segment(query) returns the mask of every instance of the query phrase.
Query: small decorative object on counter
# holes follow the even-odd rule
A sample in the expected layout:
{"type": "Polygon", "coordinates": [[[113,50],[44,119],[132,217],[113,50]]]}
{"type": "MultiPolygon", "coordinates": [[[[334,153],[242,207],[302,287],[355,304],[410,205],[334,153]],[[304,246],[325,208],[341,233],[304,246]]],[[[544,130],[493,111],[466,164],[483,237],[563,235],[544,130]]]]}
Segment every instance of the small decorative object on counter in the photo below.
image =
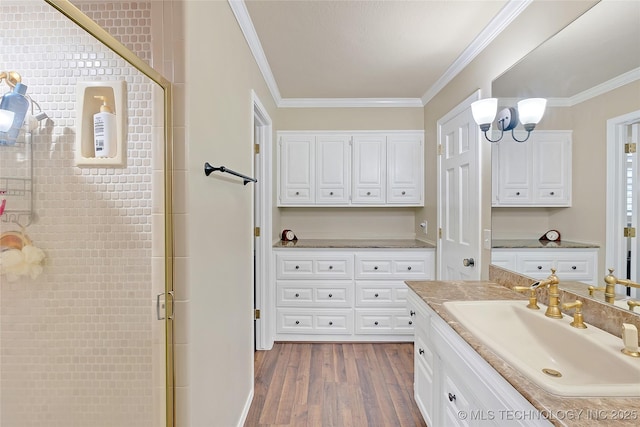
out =
{"type": "Polygon", "coordinates": [[[281,240],[284,241],[293,241],[298,240],[296,236],[292,230],[286,229],[282,231],[281,240]]]}
{"type": "Polygon", "coordinates": [[[548,231],[539,238],[539,241],[544,242],[560,242],[561,240],[561,236],[559,231],[554,229],[548,231]]]}

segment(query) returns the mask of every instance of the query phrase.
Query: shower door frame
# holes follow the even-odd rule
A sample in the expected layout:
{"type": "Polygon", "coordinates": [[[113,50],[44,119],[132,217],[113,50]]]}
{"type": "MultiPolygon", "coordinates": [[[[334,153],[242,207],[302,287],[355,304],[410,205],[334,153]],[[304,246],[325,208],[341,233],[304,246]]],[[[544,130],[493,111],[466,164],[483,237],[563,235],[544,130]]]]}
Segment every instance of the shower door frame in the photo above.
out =
{"type": "Polygon", "coordinates": [[[128,63],[161,87],[163,91],[164,121],[164,233],[165,237],[164,248],[165,305],[166,311],[164,320],[165,324],[165,341],[166,363],[165,375],[166,379],[166,427],[175,427],[175,414],[173,338],[174,296],[173,269],[173,226],[172,203],[172,176],[173,166],[172,162],[173,146],[172,117],[172,83],[164,77],[134,53],[76,7],[68,0],[43,0],[117,54],[128,63]]]}

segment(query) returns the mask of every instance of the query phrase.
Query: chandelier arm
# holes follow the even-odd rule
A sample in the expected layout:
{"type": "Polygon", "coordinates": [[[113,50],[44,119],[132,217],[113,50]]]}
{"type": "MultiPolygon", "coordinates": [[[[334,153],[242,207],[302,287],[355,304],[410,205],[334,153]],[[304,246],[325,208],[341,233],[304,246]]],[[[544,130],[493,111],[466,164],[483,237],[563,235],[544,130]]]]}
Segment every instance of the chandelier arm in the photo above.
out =
{"type": "Polygon", "coordinates": [[[528,130],[527,132],[527,136],[522,140],[517,139],[514,132],[514,130],[513,128],[511,132],[512,134],[512,138],[517,142],[522,143],[528,140],[529,137],[531,133],[531,130],[528,130]]]}
{"type": "Polygon", "coordinates": [[[504,133],[505,132],[501,130],[501,133],[499,137],[495,140],[490,139],[487,134],[488,132],[489,131],[484,131],[484,133],[485,139],[492,143],[494,143],[499,142],[502,138],[504,133]]]}

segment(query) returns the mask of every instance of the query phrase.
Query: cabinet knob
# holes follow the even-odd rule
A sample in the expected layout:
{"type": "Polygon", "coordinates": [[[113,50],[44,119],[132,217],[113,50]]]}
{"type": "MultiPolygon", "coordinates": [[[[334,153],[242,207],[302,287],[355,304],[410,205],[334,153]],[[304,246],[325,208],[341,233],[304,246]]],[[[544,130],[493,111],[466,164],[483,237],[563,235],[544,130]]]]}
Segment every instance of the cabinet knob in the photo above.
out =
{"type": "Polygon", "coordinates": [[[419,351],[418,349],[420,355],[424,354],[424,349],[420,348],[419,347],[419,351]]]}
{"type": "Polygon", "coordinates": [[[299,297],[299,293],[296,293],[295,296],[297,299],[299,297]]]}
{"type": "Polygon", "coordinates": [[[551,195],[553,196],[555,193],[556,192],[551,191],[550,194],[551,195]]]}
{"type": "Polygon", "coordinates": [[[542,270],[542,266],[538,265],[540,266],[537,266],[538,271],[539,270],[542,270]]]}
{"type": "Polygon", "coordinates": [[[411,320],[407,323],[410,325],[412,325],[413,322],[411,320]]]}
{"type": "Polygon", "coordinates": [[[455,394],[449,393],[448,394],[448,398],[450,402],[452,402],[456,400],[456,398],[455,394]]]}
{"type": "Polygon", "coordinates": [[[335,194],[332,192],[328,193],[332,196],[335,194]]]}
{"type": "Polygon", "coordinates": [[[520,192],[516,192],[516,195],[519,196],[520,194],[520,192]]]}
{"type": "Polygon", "coordinates": [[[379,322],[377,321],[375,321],[374,324],[375,325],[377,326],[379,322]]]}
{"type": "Polygon", "coordinates": [[[300,322],[298,320],[294,323],[297,325],[299,325],[300,322]]]}
{"type": "Polygon", "coordinates": [[[401,194],[404,195],[407,193],[404,191],[402,191],[401,194]]]}
{"type": "Polygon", "coordinates": [[[328,297],[331,298],[332,298],[332,294],[329,294],[328,297]]]}
{"type": "Polygon", "coordinates": [[[331,321],[329,321],[328,325],[329,323],[329,326],[333,325],[333,322],[331,321]]]}
{"type": "Polygon", "coordinates": [[[463,260],[463,266],[468,267],[473,267],[475,264],[475,262],[473,258],[464,259],[463,260]]]}
{"type": "Polygon", "coordinates": [[[377,292],[374,296],[377,298],[378,296],[379,298],[379,294],[377,292]]]}
{"type": "Polygon", "coordinates": [[[371,195],[371,192],[367,192],[366,195],[369,196],[371,195]]]}
{"type": "Polygon", "coordinates": [[[378,266],[374,266],[374,270],[378,270],[378,266]]]}
{"type": "Polygon", "coordinates": [[[296,265],[295,268],[297,270],[300,268],[299,265],[296,265]]]}
{"type": "Polygon", "coordinates": [[[417,313],[415,311],[411,310],[410,311],[410,316],[413,316],[417,313]]]}
{"type": "Polygon", "coordinates": [[[576,270],[577,268],[577,266],[572,266],[572,268],[571,266],[572,270],[576,270]]]}
{"type": "Polygon", "coordinates": [[[297,190],[295,194],[296,196],[300,194],[297,190]]]}
{"type": "Polygon", "coordinates": [[[411,265],[410,267],[409,265],[407,268],[408,271],[411,271],[412,269],[411,265]]]}
{"type": "Polygon", "coordinates": [[[332,270],[333,268],[333,267],[331,264],[329,267],[329,270],[332,270]]]}

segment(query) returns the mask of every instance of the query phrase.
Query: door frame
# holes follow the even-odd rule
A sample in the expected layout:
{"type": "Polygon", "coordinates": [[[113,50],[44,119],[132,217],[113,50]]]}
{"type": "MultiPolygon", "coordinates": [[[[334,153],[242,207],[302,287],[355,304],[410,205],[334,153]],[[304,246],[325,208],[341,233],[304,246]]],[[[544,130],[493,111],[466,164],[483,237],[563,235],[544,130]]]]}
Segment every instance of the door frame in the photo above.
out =
{"type": "Polygon", "coordinates": [[[254,225],[260,224],[260,238],[253,240],[258,243],[254,246],[255,254],[255,261],[254,274],[255,282],[254,293],[255,309],[261,309],[260,319],[255,320],[253,334],[256,350],[270,350],[273,345],[273,338],[270,333],[273,316],[270,307],[276,306],[272,304],[273,296],[269,285],[272,281],[271,275],[272,245],[272,208],[273,204],[272,177],[272,139],[273,132],[271,119],[256,93],[252,89],[251,94],[251,117],[252,151],[255,144],[259,145],[260,153],[258,157],[259,163],[257,181],[253,190],[260,193],[261,207],[256,214],[254,205],[254,225]],[[260,131],[256,132],[257,127],[260,131]]]}
{"type": "MultiPolygon", "coordinates": [[[[623,229],[626,225],[626,212],[624,208],[626,197],[626,180],[624,175],[618,172],[626,169],[624,151],[624,145],[627,141],[626,127],[632,124],[640,122],[640,109],[611,119],[607,120],[607,187],[606,196],[606,235],[605,268],[614,268],[616,272],[626,271],[627,249],[627,238],[623,237],[623,229]]],[[[638,237],[634,246],[639,249],[638,237]]],[[[622,293],[622,287],[616,291],[622,293]]]]}
{"type": "MultiPolygon", "coordinates": [[[[443,125],[467,109],[471,109],[471,104],[481,98],[481,90],[479,89],[473,93],[453,108],[437,121],[437,142],[438,146],[437,177],[437,224],[438,230],[441,230],[443,217],[442,210],[445,205],[443,202],[443,185],[441,177],[442,169],[443,155],[441,151],[443,134],[442,131],[443,125]]],[[[479,197],[477,223],[478,239],[479,245],[476,260],[476,268],[479,280],[482,275],[482,216],[483,210],[482,205],[483,201],[482,192],[483,187],[482,180],[478,178],[478,185],[476,189],[479,197]]],[[[477,173],[480,178],[483,176],[481,165],[482,163],[482,142],[481,133],[478,127],[475,138],[469,134],[470,141],[473,138],[477,145],[476,160],[477,173]]],[[[436,273],[436,280],[441,278],[443,262],[442,244],[441,243],[442,237],[438,234],[436,273]]]]}

